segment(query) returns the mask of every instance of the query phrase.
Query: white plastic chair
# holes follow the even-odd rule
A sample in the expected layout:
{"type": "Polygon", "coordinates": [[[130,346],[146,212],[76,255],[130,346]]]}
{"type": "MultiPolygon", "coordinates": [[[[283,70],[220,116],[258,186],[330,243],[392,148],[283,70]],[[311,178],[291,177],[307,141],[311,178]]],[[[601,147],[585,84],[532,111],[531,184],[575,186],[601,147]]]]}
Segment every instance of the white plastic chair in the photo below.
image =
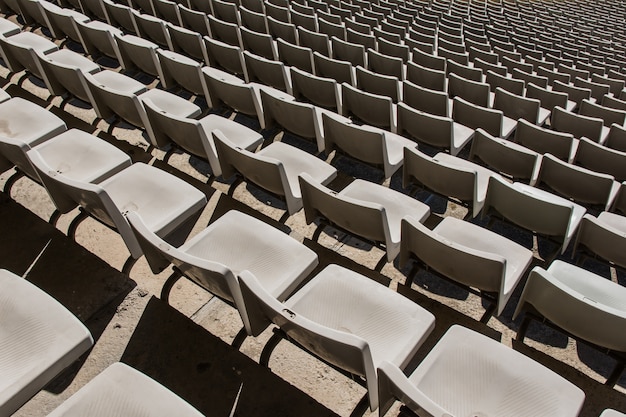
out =
{"type": "Polygon", "coordinates": [[[444,335],[412,374],[407,377],[399,368],[384,361],[378,368],[379,381],[380,417],[384,416],[397,398],[413,411],[434,416],[458,416],[505,415],[509,417],[577,417],[585,399],[584,391],[554,372],[524,355],[486,336],[455,324],[444,335]]]}
{"type": "Polygon", "coordinates": [[[73,314],[52,297],[25,279],[6,270],[0,269],[0,345],[0,415],[9,416],[15,412],[58,374],[75,361],[94,344],[89,331],[73,314]]]}
{"type": "MultiPolygon", "coordinates": [[[[281,303],[269,294],[251,272],[243,271],[240,276],[242,291],[251,319],[255,324],[250,335],[256,336],[272,322],[280,328],[265,346],[260,363],[268,365],[272,349],[286,336],[307,350],[342,370],[359,377],[364,377],[368,393],[370,410],[378,408],[378,384],[376,369],[384,361],[390,361],[403,370],[434,327],[435,318],[430,312],[388,288],[362,275],[337,265],[329,265],[285,302],[281,303]]],[[[365,405],[366,397],[358,405],[365,405]]]]}

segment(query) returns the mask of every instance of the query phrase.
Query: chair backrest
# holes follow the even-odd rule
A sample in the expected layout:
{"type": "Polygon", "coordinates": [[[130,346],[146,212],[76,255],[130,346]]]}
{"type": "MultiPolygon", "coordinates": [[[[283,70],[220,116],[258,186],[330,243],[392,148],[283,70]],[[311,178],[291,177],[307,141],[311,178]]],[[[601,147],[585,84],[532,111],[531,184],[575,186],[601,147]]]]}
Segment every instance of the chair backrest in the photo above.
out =
{"type": "MultiPolygon", "coordinates": [[[[163,78],[161,66],[156,51],[160,46],[148,40],[132,35],[121,35],[116,34],[115,39],[119,48],[121,60],[121,64],[125,71],[130,71],[134,69],[138,69],[145,73],[155,77],[163,78]]],[[[167,88],[167,83],[165,79],[161,80],[167,88]]]]}
{"type": "MultiPolygon", "coordinates": [[[[393,42],[387,40],[383,38],[378,38],[378,52],[383,55],[386,62],[388,61],[388,58],[400,58],[405,65],[408,62],[410,57],[410,46],[406,44],[400,44],[393,42]]],[[[393,65],[391,61],[387,63],[393,67],[391,68],[397,68],[397,62],[395,59],[393,65]]],[[[371,66],[371,62],[377,57],[368,55],[368,61],[371,66]]]]}
{"type": "Polygon", "coordinates": [[[256,32],[263,33],[268,33],[267,22],[267,18],[264,12],[263,13],[251,10],[242,5],[239,8],[239,10],[241,25],[247,28],[256,32]]]}
{"type": "Polygon", "coordinates": [[[262,111],[260,98],[257,98],[252,86],[241,79],[235,76],[212,67],[204,67],[202,71],[209,98],[211,103],[211,107],[217,107],[222,103],[241,113],[248,115],[255,116],[262,120],[262,111]]]}
{"type": "Polygon", "coordinates": [[[202,74],[202,64],[195,60],[184,55],[175,52],[158,49],[157,54],[161,64],[162,74],[165,80],[164,84],[171,88],[169,84],[176,83],[184,89],[196,95],[208,96],[207,89],[204,78],[202,74]]]}
{"type": "Polygon", "coordinates": [[[237,24],[226,22],[217,18],[210,14],[207,15],[209,24],[210,36],[213,39],[227,44],[233,46],[240,47],[242,46],[240,28],[237,24]]]}
{"type": "Polygon", "coordinates": [[[552,111],[554,107],[558,106],[562,108],[566,108],[568,100],[568,94],[563,92],[556,92],[529,82],[526,86],[526,97],[540,100],[541,107],[552,111]]]}
{"type": "Polygon", "coordinates": [[[204,40],[206,47],[209,61],[208,64],[211,67],[224,69],[232,74],[239,75],[243,77],[247,77],[246,65],[244,59],[241,48],[238,46],[233,46],[223,42],[204,36],[204,40]]]}
{"type": "Polygon", "coordinates": [[[411,107],[403,103],[399,103],[397,108],[398,118],[398,133],[420,142],[440,148],[451,149],[454,133],[454,123],[452,119],[448,117],[435,115],[424,112],[411,107]]]}
{"type": "Polygon", "coordinates": [[[194,59],[207,65],[208,65],[208,56],[205,43],[203,39],[203,35],[195,31],[179,26],[168,23],[168,30],[170,34],[174,52],[185,54],[194,59]]]}
{"type": "Polygon", "coordinates": [[[67,90],[74,96],[87,103],[91,103],[91,99],[83,72],[79,67],[65,64],[44,55],[38,52],[34,52],[37,56],[41,65],[46,78],[44,80],[48,88],[53,94],[58,95],[54,90],[57,83],[60,91],[67,90]]]}
{"type": "Polygon", "coordinates": [[[551,116],[551,125],[554,130],[561,132],[570,133],[577,138],[586,137],[599,143],[601,137],[603,124],[603,120],[599,118],[585,116],[569,112],[558,106],[553,109],[551,116]]]}
{"type": "Polygon", "coordinates": [[[527,73],[516,68],[512,69],[512,78],[523,81],[525,86],[531,83],[535,84],[535,85],[545,89],[548,85],[548,81],[547,77],[545,77],[527,73]]]}
{"type": "Polygon", "coordinates": [[[416,48],[414,48],[412,52],[412,61],[417,64],[432,69],[441,71],[445,71],[447,62],[445,58],[440,56],[436,56],[432,54],[422,51],[416,48]]]}
{"type": "Polygon", "coordinates": [[[246,67],[247,70],[248,82],[258,82],[285,92],[291,95],[291,84],[285,66],[282,62],[269,60],[244,50],[243,54],[246,67]]]}
{"type": "Polygon", "coordinates": [[[342,109],[344,117],[352,114],[364,122],[379,127],[389,129],[393,132],[396,130],[395,111],[392,99],[388,97],[373,94],[362,91],[343,82],[342,87],[342,109]]]}
{"type": "Polygon", "coordinates": [[[478,82],[465,79],[453,73],[451,73],[448,78],[448,93],[451,98],[459,97],[471,103],[484,107],[489,107],[490,103],[490,85],[486,83],[478,82]]]}
{"type": "Polygon", "coordinates": [[[602,98],[601,102],[602,106],[624,111],[626,111],[626,101],[620,99],[610,95],[604,95],[602,98]]]}
{"type": "Polygon", "coordinates": [[[85,22],[91,19],[87,16],[77,11],[64,8],[57,8],[52,2],[41,2],[41,6],[45,14],[49,21],[51,33],[54,33],[57,39],[62,39],[66,37],[78,43],[81,43],[79,32],[73,22],[75,20],[80,20],[85,22]]]}
{"type": "Polygon", "coordinates": [[[406,65],[406,80],[411,82],[416,85],[433,90],[444,92],[446,91],[447,80],[447,76],[445,71],[436,70],[422,66],[410,61],[406,65]]]}
{"type": "Polygon", "coordinates": [[[207,36],[210,35],[209,23],[208,19],[207,14],[200,11],[191,9],[186,7],[182,4],[179,4],[179,10],[181,18],[181,22],[184,27],[188,29],[192,30],[198,33],[203,36],[207,36]]]}
{"type": "Polygon", "coordinates": [[[586,78],[576,77],[574,80],[574,86],[580,88],[587,89],[591,90],[591,97],[595,98],[596,100],[600,101],[605,94],[609,94],[610,90],[610,86],[606,84],[599,83],[590,81],[586,78]]]}
{"type": "Polygon", "coordinates": [[[532,123],[537,123],[539,118],[540,102],[538,99],[527,98],[508,91],[498,86],[495,91],[495,95],[493,107],[495,109],[501,110],[505,116],[515,120],[522,119],[526,120],[532,123]]]}
{"type": "Polygon", "coordinates": [[[460,64],[468,66],[469,62],[469,54],[466,52],[457,52],[441,47],[437,47],[437,56],[447,59],[449,61],[454,61],[460,64]]]}
{"type": "Polygon", "coordinates": [[[174,1],[166,0],[153,0],[152,4],[153,4],[155,15],[160,18],[161,18],[170,24],[180,25],[181,23],[180,13],[178,7],[179,3],[174,1]]]}
{"type": "Polygon", "coordinates": [[[564,162],[549,154],[545,154],[541,163],[537,180],[538,185],[545,185],[559,194],[580,203],[595,205],[600,205],[607,209],[613,192],[615,182],[613,176],[607,174],[603,174],[584,168],[564,162]]]}
{"type": "Polygon", "coordinates": [[[547,77],[551,86],[554,86],[554,83],[557,81],[561,83],[569,83],[571,78],[569,74],[562,73],[557,71],[553,69],[548,69],[542,66],[538,66],[536,70],[537,75],[547,77]]]}
{"type": "Polygon", "coordinates": [[[138,34],[139,30],[135,21],[134,13],[132,11],[133,9],[126,5],[120,4],[110,0],[103,0],[103,3],[109,18],[109,22],[111,25],[124,30],[132,34],[138,34]]]}
{"type": "Polygon", "coordinates": [[[514,141],[526,147],[535,151],[540,154],[549,153],[560,159],[567,161],[571,158],[572,148],[575,142],[574,137],[571,133],[563,133],[540,127],[533,123],[525,120],[518,121],[514,141]]]}
{"type": "Polygon", "coordinates": [[[520,189],[519,184],[510,184],[504,180],[496,177],[490,177],[483,213],[490,215],[495,212],[504,218],[525,229],[549,236],[565,236],[568,231],[570,217],[574,206],[547,200],[538,195],[520,189]]]}
{"type": "Polygon", "coordinates": [[[354,68],[351,63],[347,61],[342,61],[330,58],[318,52],[314,52],[315,74],[327,78],[335,79],[339,83],[347,83],[351,85],[356,85],[354,68]]]}
{"type": "Polygon", "coordinates": [[[401,58],[385,55],[370,48],[367,51],[367,61],[368,69],[378,74],[396,77],[398,79],[403,79],[404,75],[404,62],[401,58]]]}
{"type": "Polygon", "coordinates": [[[281,126],[286,130],[299,136],[310,139],[312,138],[317,139],[318,152],[322,152],[324,149],[320,127],[321,123],[316,112],[314,105],[305,103],[297,102],[290,98],[284,98],[261,88],[260,92],[265,128],[269,128],[277,125],[281,126]]]}
{"type": "Polygon", "coordinates": [[[460,64],[454,61],[448,61],[446,67],[446,74],[450,74],[453,73],[462,78],[473,81],[478,82],[483,82],[483,73],[481,69],[476,68],[465,65],[460,64]]]}
{"type": "Polygon", "coordinates": [[[415,149],[404,148],[403,177],[403,186],[406,188],[413,184],[426,188],[436,193],[446,197],[455,198],[464,202],[474,201],[476,196],[476,190],[477,176],[476,172],[468,169],[455,166],[439,160],[435,157],[431,157],[415,149]]]}
{"type": "Polygon", "coordinates": [[[610,89],[610,94],[611,92],[614,96],[618,96],[621,92],[626,86],[626,80],[622,79],[617,79],[611,78],[607,76],[601,76],[595,73],[591,75],[591,81],[595,83],[601,84],[608,85],[610,89]]]}
{"type": "Polygon", "coordinates": [[[159,18],[150,15],[142,14],[135,12],[135,20],[142,38],[151,40],[160,46],[173,51],[173,47],[167,26],[167,22],[159,18]]]}
{"type": "Polygon", "coordinates": [[[326,57],[330,57],[330,39],[328,35],[314,31],[306,29],[303,27],[298,27],[298,45],[311,48],[315,52],[317,52],[326,57]]]}
{"type": "Polygon", "coordinates": [[[276,46],[271,35],[263,33],[259,33],[248,29],[245,27],[241,27],[240,31],[243,50],[269,60],[276,60],[278,57],[276,46]]]}
{"type": "Polygon", "coordinates": [[[503,115],[502,111],[476,105],[459,97],[453,98],[452,118],[454,121],[463,125],[474,129],[478,128],[482,128],[489,133],[499,137],[502,135],[503,115]]]}
{"type": "Polygon", "coordinates": [[[289,67],[294,67],[309,73],[313,73],[314,64],[313,63],[313,52],[311,48],[299,46],[294,43],[287,42],[281,38],[276,39],[277,44],[277,48],[279,59],[289,67]]]}
{"type": "Polygon", "coordinates": [[[373,34],[369,33],[363,33],[355,30],[349,27],[346,27],[346,41],[355,44],[363,45],[366,49],[373,49],[377,47],[377,39],[373,34]]]}
{"type": "Polygon", "coordinates": [[[332,53],[332,58],[350,62],[354,66],[361,65],[359,66],[365,67],[366,57],[365,48],[363,45],[347,42],[334,36],[331,37],[332,53]]]}
{"type": "Polygon", "coordinates": [[[222,171],[222,178],[229,179],[238,173],[247,180],[268,191],[279,196],[285,196],[285,188],[289,187],[285,171],[282,163],[274,158],[269,158],[262,155],[257,155],[244,149],[236,147],[222,132],[215,130],[212,133],[214,143],[222,171]]]}
{"type": "Polygon", "coordinates": [[[620,125],[615,124],[610,127],[609,132],[604,143],[604,145],[610,148],[620,151],[626,152],[626,128],[620,125]]]}
{"type": "Polygon", "coordinates": [[[292,85],[292,94],[297,100],[304,101],[308,101],[318,106],[340,112],[341,107],[340,94],[340,88],[336,80],[331,78],[320,77],[291,66],[290,70],[292,85]]]}
{"type": "Polygon", "coordinates": [[[573,86],[568,83],[559,81],[560,80],[554,80],[552,84],[553,91],[559,92],[563,92],[568,94],[568,100],[573,101],[579,106],[584,99],[591,99],[591,89],[573,86]]]}
{"type": "Polygon", "coordinates": [[[391,242],[390,236],[384,208],[379,204],[354,199],[339,195],[314,180],[309,176],[305,174],[299,176],[299,181],[306,222],[309,224],[320,218],[353,234],[375,242],[391,242]]]}
{"type": "Polygon", "coordinates": [[[444,117],[448,117],[450,113],[450,100],[446,92],[437,90],[433,90],[414,84],[409,81],[404,81],[402,85],[403,89],[402,101],[407,105],[417,110],[444,117]]]}
{"type": "Polygon", "coordinates": [[[428,267],[448,278],[459,283],[491,293],[498,293],[502,290],[506,266],[506,259],[499,255],[474,249],[452,241],[439,235],[414,219],[408,217],[401,220],[401,234],[400,265],[405,265],[411,258],[415,258],[428,267]]]}
{"type": "Polygon", "coordinates": [[[357,88],[363,91],[373,94],[390,97],[395,104],[400,100],[401,94],[399,81],[397,77],[393,76],[382,75],[371,71],[357,65],[356,70],[356,76],[357,88]]]}
{"type": "Polygon", "coordinates": [[[519,96],[523,95],[525,86],[524,81],[513,78],[510,76],[503,76],[492,71],[488,69],[486,76],[486,83],[490,85],[492,91],[494,91],[498,88],[501,88],[508,92],[519,96]]]}
{"type": "Polygon", "coordinates": [[[527,181],[532,181],[540,160],[540,156],[537,152],[520,145],[501,138],[496,138],[479,128],[475,130],[470,151],[469,160],[474,161],[479,160],[490,168],[510,176],[514,179],[521,179],[527,181]]]}
{"type": "Polygon", "coordinates": [[[605,126],[610,126],[613,124],[623,125],[626,121],[626,111],[614,109],[597,104],[585,99],[581,102],[579,110],[580,115],[602,119],[605,126]]]}

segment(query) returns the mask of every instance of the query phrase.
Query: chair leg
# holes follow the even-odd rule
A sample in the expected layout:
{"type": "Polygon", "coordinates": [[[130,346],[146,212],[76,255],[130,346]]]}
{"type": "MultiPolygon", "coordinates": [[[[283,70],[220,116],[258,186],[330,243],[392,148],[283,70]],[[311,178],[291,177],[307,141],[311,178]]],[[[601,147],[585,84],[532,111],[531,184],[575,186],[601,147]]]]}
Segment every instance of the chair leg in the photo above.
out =
{"type": "Polygon", "coordinates": [[[387,254],[385,253],[381,258],[376,265],[374,269],[375,271],[380,272],[386,264],[387,262],[387,254]]]}
{"type": "Polygon", "coordinates": [[[130,276],[130,272],[137,261],[138,260],[131,255],[130,255],[124,264],[121,271],[124,275],[130,276]]]}
{"type": "Polygon", "coordinates": [[[317,242],[319,238],[319,237],[326,226],[325,224],[321,223],[320,223],[312,236],[312,240],[315,242],[317,242]]]}
{"type": "Polygon", "coordinates": [[[496,304],[494,303],[490,303],[480,320],[481,323],[486,324],[487,324],[490,319],[493,315],[496,309],[496,304]]]}
{"type": "Polygon", "coordinates": [[[243,343],[246,339],[248,335],[246,330],[244,326],[237,334],[233,340],[231,344],[232,347],[238,350],[239,350],[243,343]]]}
{"type": "Polygon", "coordinates": [[[228,190],[228,196],[233,197],[235,189],[243,182],[243,178],[239,177],[237,177],[237,178],[231,185],[228,190]]]}
{"type": "Polygon", "coordinates": [[[161,291],[161,297],[160,295],[161,300],[167,303],[169,302],[169,294],[174,285],[182,276],[182,274],[176,270],[174,270],[174,271],[168,278],[164,284],[161,291]]]}
{"type": "Polygon", "coordinates": [[[71,222],[68,228],[68,235],[72,240],[76,240],[76,232],[78,227],[82,221],[83,221],[89,217],[89,215],[85,212],[81,210],[77,217],[71,222]]]}
{"type": "Polygon", "coordinates": [[[50,218],[48,222],[53,226],[56,226],[56,224],[61,215],[61,212],[57,209],[56,208],[50,217],[50,218]]]}
{"type": "Polygon", "coordinates": [[[280,224],[284,224],[290,216],[290,215],[289,211],[287,211],[281,216],[282,217],[278,220],[280,224]]]}
{"type": "Polygon", "coordinates": [[[271,355],[273,351],[281,340],[286,336],[282,330],[276,327],[272,336],[268,341],[265,346],[260,356],[259,364],[265,367],[269,368],[269,362],[271,355]]]}
{"type": "Polygon", "coordinates": [[[619,362],[614,368],[610,375],[605,383],[605,385],[612,387],[617,383],[621,376],[624,370],[625,366],[624,362],[619,362]]]}
{"type": "Polygon", "coordinates": [[[22,172],[23,171],[17,170],[5,183],[3,191],[8,195],[10,195],[11,188],[12,188],[16,181],[26,175],[22,172]]]}
{"type": "Polygon", "coordinates": [[[350,417],[362,417],[368,409],[369,405],[369,397],[367,392],[359,401],[353,410],[350,415],[350,417]]]}
{"type": "Polygon", "coordinates": [[[526,314],[518,331],[515,340],[523,343],[524,341],[525,336],[532,319],[528,314],[526,314]]]}
{"type": "Polygon", "coordinates": [[[420,268],[418,263],[416,262],[415,261],[405,281],[405,285],[406,285],[410,287],[414,281],[415,277],[417,274],[420,268]]]}

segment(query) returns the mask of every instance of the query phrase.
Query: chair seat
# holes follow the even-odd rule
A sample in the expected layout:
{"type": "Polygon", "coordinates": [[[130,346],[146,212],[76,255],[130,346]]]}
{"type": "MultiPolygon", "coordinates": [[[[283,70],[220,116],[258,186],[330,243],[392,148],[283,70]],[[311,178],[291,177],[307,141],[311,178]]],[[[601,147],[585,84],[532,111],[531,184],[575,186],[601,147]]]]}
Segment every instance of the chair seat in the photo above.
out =
{"type": "Polygon", "coordinates": [[[36,146],[51,137],[66,130],[64,122],[59,117],[39,106],[27,100],[16,97],[0,104],[0,136],[8,138],[16,139],[31,147],[36,146]]]}
{"type": "Polygon", "coordinates": [[[430,210],[429,206],[409,196],[384,186],[360,179],[356,179],[341,191],[339,195],[352,198],[359,200],[380,204],[384,207],[389,227],[392,243],[396,244],[400,244],[400,230],[401,219],[409,214],[422,224],[430,215],[430,210]]]}
{"type": "Polygon", "coordinates": [[[180,62],[180,63],[192,66],[198,65],[198,61],[180,53],[179,53],[172,51],[162,49],[161,48],[160,53],[169,59],[175,61],[180,62]]]}
{"type": "Polygon", "coordinates": [[[131,416],[141,414],[156,417],[176,416],[187,417],[199,417],[204,416],[189,404],[159,383],[127,365],[118,362],[111,365],[98,375],[71,397],[63,403],[48,416],[55,417],[77,417],[89,415],[91,417],[124,416],[131,416]]]}
{"type": "Polygon", "coordinates": [[[154,88],[147,91],[139,95],[140,100],[147,99],[151,100],[156,106],[175,116],[183,117],[194,118],[201,114],[201,110],[200,107],[185,99],[169,92],[154,88]]]}
{"type": "Polygon", "coordinates": [[[515,130],[517,125],[517,121],[506,116],[503,116],[501,135],[500,136],[505,139],[506,139],[511,136],[511,135],[515,130]]]}
{"type": "Polygon", "coordinates": [[[128,94],[139,94],[146,91],[146,86],[140,82],[132,78],[117,72],[109,70],[103,70],[93,75],[93,78],[99,83],[101,87],[106,87],[128,94]]]}
{"type": "Polygon", "coordinates": [[[605,211],[599,214],[597,218],[602,222],[617,230],[621,232],[626,233],[626,217],[618,214],[605,211]]]}
{"type": "Polygon", "coordinates": [[[394,133],[386,132],[385,131],[383,144],[386,146],[387,153],[387,157],[391,166],[399,166],[402,164],[404,156],[404,148],[407,147],[412,148],[416,148],[417,146],[416,142],[394,133]]]}
{"type": "Polygon", "coordinates": [[[286,174],[288,183],[294,197],[301,198],[301,193],[298,181],[298,176],[303,173],[307,173],[316,181],[324,185],[328,184],[331,181],[337,176],[337,171],[334,167],[322,160],[306,152],[294,147],[281,142],[274,142],[256,154],[276,159],[282,163],[286,174]]]}
{"type": "Polygon", "coordinates": [[[411,383],[437,405],[452,415],[459,416],[488,416],[505,415],[509,417],[541,416],[548,417],[571,417],[578,415],[584,400],[584,392],[559,375],[522,354],[488,337],[455,324],[448,330],[409,378],[411,383]],[[513,395],[516,401],[510,401],[513,395]]]}
{"type": "Polygon", "coordinates": [[[537,122],[536,124],[539,126],[543,126],[547,121],[550,116],[551,112],[551,111],[540,106],[539,110],[537,122]]]}
{"type": "Polygon", "coordinates": [[[135,46],[146,48],[150,48],[155,49],[159,47],[156,43],[138,36],[128,34],[124,34],[118,37],[118,38],[126,42],[135,46]]]}
{"type": "Polygon", "coordinates": [[[45,57],[49,62],[56,63],[77,68],[84,72],[94,74],[100,71],[100,66],[91,60],[82,55],[67,49],[60,49],[46,55],[45,57]]]}
{"type": "Polygon", "coordinates": [[[35,148],[37,152],[52,170],[73,180],[92,183],[96,184],[131,165],[131,159],[127,154],[111,144],[97,137],[78,129],[71,129],[43,143],[35,148]]]}
{"type": "Polygon", "coordinates": [[[4,102],[10,99],[11,99],[11,95],[4,90],[0,89],[0,103],[4,102]]]}
{"type": "Polygon", "coordinates": [[[88,330],[71,312],[49,295],[23,278],[5,270],[0,270],[0,357],[0,415],[11,415],[58,374],[92,346],[93,340],[88,330]]]}
{"type": "Polygon", "coordinates": [[[200,123],[204,128],[210,141],[212,142],[212,138],[210,132],[213,130],[220,130],[235,146],[252,151],[264,141],[263,136],[259,133],[235,121],[229,119],[225,117],[213,114],[209,114],[200,120],[200,123]]]}
{"type": "Polygon", "coordinates": [[[58,47],[55,43],[44,37],[31,32],[24,31],[12,36],[6,39],[11,43],[16,46],[23,48],[29,48],[39,52],[45,54],[49,53],[58,49],[58,47]]]}
{"type": "Polygon", "coordinates": [[[472,249],[499,255],[506,259],[503,294],[503,299],[507,300],[526,270],[532,261],[533,255],[532,251],[498,234],[469,222],[465,221],[449,216],[444,219],[432,230],[441,236],[454,242],[472,249]]]}
{"type": "Polygon", "coordinates": [[[375,367],[384,360],[404,368],[424,341],[434,326],[435,319],[432,314],[415,303],[373,280],[341,266],[330,264],[293,296],[285,302],[285,306],[295,313],[323,326],[360,337],[369,345],[373,363],[375,367]]]}
{"type": "Polygon", "coordinates": [[[466,145],[472,138],[474,134],[475,130],[456,122],[453,122],[453,134],[452,138],[453,142],[452,144],[451,153],[454,155],[466,145]]]}
{"type": "Polygon", "coordinates": [[[111,32],[112,36],[113,35],[123,36],[124,34],[122,30],[114,27],[104,22],[97,20],[93,20],[86,22],[84,25],[92,29],[111,32]]]}
{"type": "Polygon", "coordinates": [[[312,271],[317,264],[317,255],[299,242],[277,229],[253,217],[232,209],[178,249],[198,258],[210,260],[226,266],[237,276],[244,270],[252,272],[267,291],[281,302],[288,297],[312,271]]]}
{"type": "Polygon", "coordinates": [[[3,36],[8,37],[13,36],[21,32],[21,27],[9,20],[4,18],[0,18],[0,32],[3,36]]]}
{"type": "Polygon", "coordinates": [[[166,236],[203,207],[206,201],[203,193],[188,183],[166,172],[142,163],[135,163],[130,167],[104,181],[100,185],[108,194],[115,205],[121,213],[136,211],[141,215],[147,227],[161,237],[166,236]]]}

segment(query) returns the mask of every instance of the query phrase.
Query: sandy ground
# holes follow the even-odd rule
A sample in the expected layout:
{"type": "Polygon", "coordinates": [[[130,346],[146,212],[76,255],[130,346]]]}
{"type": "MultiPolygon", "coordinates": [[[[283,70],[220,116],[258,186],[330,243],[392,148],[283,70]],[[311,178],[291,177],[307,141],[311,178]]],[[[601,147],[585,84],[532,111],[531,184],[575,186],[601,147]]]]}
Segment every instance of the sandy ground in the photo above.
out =
{"type": "MultiPolygon", "coordinates": [[[[129,253],[120,237],[93,220],[84,221],[78,229],[76,242],[66,236],[67,228],[77,211],[62,216],[54,228],[47,222],[54,209],[44,189],[27,178],[16,182],[10,194],[0,193],[0,266],[23,276],[52,294],[87,324],[96,341],[93,349],[24,406],[16,416],[43,416],[113,362],[122,361],[139,369],[170,388],[208,416],[227,416],[239,389],[241,393],[236,416],[299,416],[348,415],[366,391],[360,385],[286,342],[281,343],[272,356],[269,370],[258,364],[260,352],[271,334],[271,329],[257,338],[248,338],[239,351],[228,346],[241,327],[241,321],[236,311],[185,279],[178,281],[167,304],[160,299],[160,291],[171,270],[154,276],[143,259],[139,260],[128,276],[119,273],[129,253]]],[[[316,225],[307,225],[302,212],[290,217],[284,226],[277,223],[284,211],[284,204],[252,186],[239,185],[232,198],[226,194],[230,184],[219,180],[207,185],[208,164],[178,152],[165,164],[161,150],[146,152],[147,143],[141,131],[124,124],[107,134],[108,122],[96,119],[94,111],[75,101],[60,110],[60,97],[49,99],[48,92],[34,79],[27,79],[21,87],[15,86],[20,74],[12,75],[0,68],[0,81],[10,94],[33,100],[64,118],[69,127],[78,127],[114,144],[138,161],[148,162],[185,179],[204,191],[210,200],[194,228],[192,236],[229,209],[245,211],[283,230],[318,252],[321,265],[337,263],[353,268],[414,300],[435,314],[438,326],[415,358],[413,367],[451,324],[459,323],[495,338],[546,365],[584,389],[587,397],[581,416],[598,416],[604,408],[614,408],[626,412],[626,376],[613,389],[602,385],[614,364],[612,360],[590,348],[537,324],[532,325],[525,345],[513,342],[520,321],[511,319],[522,285],[516,291],[503,315],[482,326],[478,321],[484,310],[481,299],[422,271],[411,288],[404,285],[407,269],[399,270],[397,264],[387,264],[380,275],[372,270],[384,252],[357,239],[330,230],[322,235],[318,243],[310,241],[316,225]]],[[[332,155],[328,159],[342,172],[332,187],[340,189],[354,176],[382,183],[382,172],[345,158],[332,155]]],[[[433,213],[427,223],[433,225],[443,216],[464,217],[466,209],[438,198],[428,199],[433,213]]],[[[529,247],[538,243],[530,235],[496,223],[495,230],[529,247]]],[[[590,262],[585,265],[624,285],[624,276],[604,265],[590,262]]],[[[314,149],[313,143],[280,134],[276,138],[310,151],[314,149]]],[[[534,264],[543,265],[541,254],[555,248],[540,241],[534,264]]],[[[401,176],[395,175],[388,184],[401,191],[401,176]]],[[[257,121],[238,116],[236,120],[258,129],[257,121]]],[[[13,170],[0,174],[0,187],[11,174],[13,170]]],[[[388,415],[399,415],[397,404],[388,415]]]]}

